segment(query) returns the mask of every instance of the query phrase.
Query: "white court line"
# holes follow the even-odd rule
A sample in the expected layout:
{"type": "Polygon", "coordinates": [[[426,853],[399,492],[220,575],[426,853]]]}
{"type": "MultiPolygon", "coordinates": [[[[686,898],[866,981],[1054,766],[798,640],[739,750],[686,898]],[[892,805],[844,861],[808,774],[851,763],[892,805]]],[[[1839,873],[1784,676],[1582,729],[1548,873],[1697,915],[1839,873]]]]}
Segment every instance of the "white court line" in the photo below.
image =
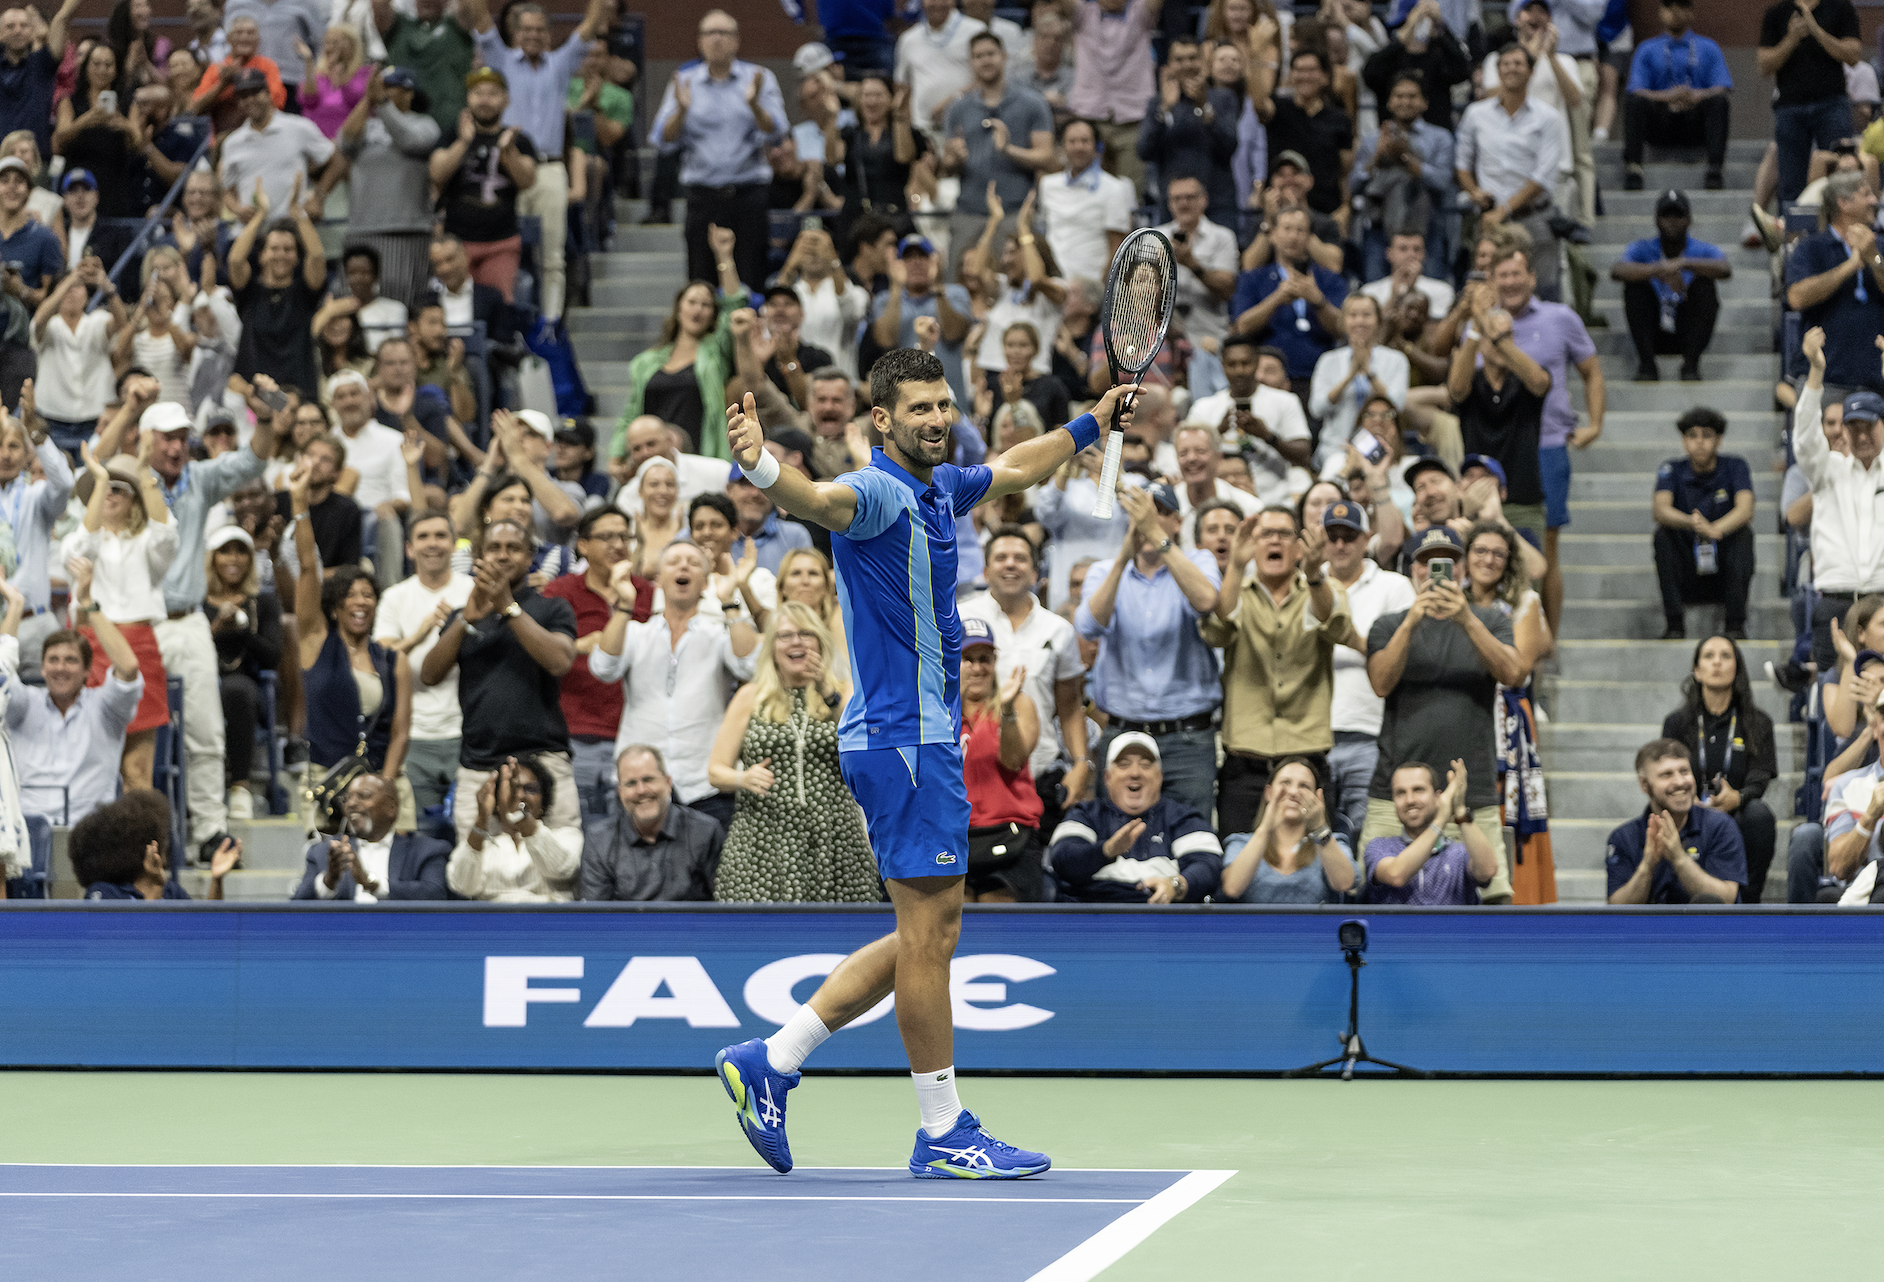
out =
{"type": "Polygon", "coordinates": [[[500,1200],[706,1202],[744,1201],[765,1202],[994,1202],[1017,1206],[1043,1204],[1124,1204],[1142,1208],[1151,1204],[1135,1198],[1022,1198],[982,1196],[806,1195],[605,1195],[464,1193],[212,1192],[130,1191],[94,1192],[25,1191],[0,1193],[0,1200],[11,1198],[121,1198],[204,1199],[222,1201],[265,1199],[302,1200],[500,1200]]]}
{"type": "MultiPolygon", "coordinates": [[[[625,1171],[653,1170],[670,1171],[734,1170],[764,1171],[758,1164],[730,1165],[700,1165],[518,1164],[316,1163],[41,1163],[0,1161],[0,1168],[65,1169],[274,1169],[435,1170],[501,1170],[534,1171],[538,1170],[625,1171]]],[[[1090,1173],[1191,1173],[1194,1168],[1088,1168],[1056,1167],[1054,1171],[1065,1174],[1090,1173]]],[[[906,1171],[906,1166],[869,1167],[865,1166],[801,1167],[796,1170],[824,1172],[845,1171],[906,1171]]]]}
{"type": "Polygon", "coordinates": [[[1231,1170],[1197,1170],[1185,1176],[1170,1187],[1115,1220],[1063,1256],[1032,1276],[1027,1282],[1089,1282],[1164,1225],[1238,1172],[1231,1170]]]}

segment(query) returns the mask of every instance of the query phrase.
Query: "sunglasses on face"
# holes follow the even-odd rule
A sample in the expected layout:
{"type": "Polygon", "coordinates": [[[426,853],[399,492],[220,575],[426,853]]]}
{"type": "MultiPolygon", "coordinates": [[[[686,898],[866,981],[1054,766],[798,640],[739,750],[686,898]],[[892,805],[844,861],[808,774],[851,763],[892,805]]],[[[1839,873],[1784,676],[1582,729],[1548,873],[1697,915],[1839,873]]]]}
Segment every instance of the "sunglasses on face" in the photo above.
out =
{"type": "Polygon", "coordinates": [[[1359,532],[1347,527],[1330,527],[1325,534],[1329,542],[1340,543],[1355,542],[1363,537],[1359,532]]]}

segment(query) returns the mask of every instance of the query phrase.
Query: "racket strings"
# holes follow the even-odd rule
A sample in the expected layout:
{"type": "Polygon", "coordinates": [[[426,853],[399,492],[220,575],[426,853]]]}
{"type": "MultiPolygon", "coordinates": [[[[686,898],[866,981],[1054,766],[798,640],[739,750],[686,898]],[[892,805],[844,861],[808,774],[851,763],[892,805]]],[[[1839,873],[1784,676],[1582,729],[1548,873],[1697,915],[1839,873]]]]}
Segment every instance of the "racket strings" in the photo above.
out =
{"type": "Polygon", "coordinates": [[[1163,247],[1150,238],[1140,238],[1113,265],[1115,280],[1107,322],[1114,350],[1128,370],[1137,372],[1150,364],[1159,346],[1169,308],[1167,298],[1173,282],[1163,247]]]}

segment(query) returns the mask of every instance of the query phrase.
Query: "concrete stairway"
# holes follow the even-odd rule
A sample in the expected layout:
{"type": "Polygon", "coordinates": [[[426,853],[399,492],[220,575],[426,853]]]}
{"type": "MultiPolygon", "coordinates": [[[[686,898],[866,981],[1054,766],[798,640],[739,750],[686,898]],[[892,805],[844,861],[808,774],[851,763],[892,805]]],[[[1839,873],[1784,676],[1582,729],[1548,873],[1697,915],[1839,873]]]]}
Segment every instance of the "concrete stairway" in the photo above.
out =
{"type": "MultiPolygon", "coordinates": [[[[1673,421],[1691,405],[1721,410],[1731,424],[1723,450],[1746,457],[1755,476],[1757,565],[1745,653],[1759,703],[1778,723],[1779,774],[1765,797],[1782,822],[1779,849],[1765,898],[1784,900],[1784,845],[1803,746],[1785,723],[1786,701],[1763,677],[1763,663],[1790,654],[1792,632],[1785,602],[1777,592],[1784,547],[1775,530],[1782,418],[1773,408],[1772,391],[1780,369],[1773,347],[1775,318],[1766,253],[1738,247],[1763,141],[1732,143],[1722,192],[1703,191],[1700,155],[1649,159],[1643,193],[1623,192],[1620,144],[1598,144],[1598,170],[1607,205],[1588,253],[1600,276],[1596,307],[1610,328],[1591,332],[1602,357],[1608,392],[1604,435],[1598,444],[1573,458],[1572,523],[1559,542],[1565,581],[1564,621],[1554,673],[1543,685],[1551,722],[1542,734],[1559,893],[1564,900],[1596,901],[1605,897],[1604,855],[1608,831],[1641,811],[1644,801],[1631,769],[1635,750],[1659,733],[1661,718],[1676,707],[1696,641],[1723,623],[1719,606],[1689,609],[1686,642],[1660,642],[1663,623],[1651,552],[1650,497],[1659,463],[1682,454],[1673,421]],[[1606,276],[1629,242],[1654,233],[1653,206],[1661,190],[1684,190],[1694,207],[1693,235],[1725,249],[1736,275],[1721,285],[1722,316],[1702,367],[1705,383],[1679,383],[1677,357],[1660,358],[1661,383],[1633,383],[1637,362],[1622,312],[1621,288],[1606,276]]],[[[1573,378],[1573,397],[1583,409],[1582,384],[1573,378]]]]}
{"type": "Polygon", "coordinates": [[[679,220],[684,219],[684,201],[675,204],[675,225],[640,226],[639,219],[647,212],[643,201],[620,201],[614,251],[592,256],[591,308],[571,309],[566,320],[586,379],[597,400],[595,415],[599,445],[607,444],[626,398],[628,361],[636,354],[659,343],[662,327],[677,293],[686,282],[686,259],[679,220]]]}

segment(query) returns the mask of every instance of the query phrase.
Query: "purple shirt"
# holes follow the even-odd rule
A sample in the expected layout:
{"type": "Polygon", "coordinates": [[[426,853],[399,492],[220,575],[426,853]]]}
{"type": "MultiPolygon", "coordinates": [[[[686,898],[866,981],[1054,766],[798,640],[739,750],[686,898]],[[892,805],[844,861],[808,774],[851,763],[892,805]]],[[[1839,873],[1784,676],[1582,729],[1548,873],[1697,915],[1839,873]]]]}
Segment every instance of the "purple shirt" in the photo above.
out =
{"type": "Polygon", "coordinates": [[[1150,34],[1154,21],[1143,0],[1129,0],[1123,12],[1107,15],[1095,0],[1077,0],[1073,13],[1075,80],[1068,104],[1075,116],[1115,123],[1135,123],[1142,119],[1148,101],[1156,91],[1150,34]]]}
{"type": "Polygon", "coordinates": [[[1403,835],[1375,839],[1365,848],[1364,857],[1368,902],[1378,904],[1400,904],[1424,906],[1473,906],[1479,903],[1478,884],[1469,872],[1469,855],[1461,841],[1448,842],[1434,852],[1404,887],[1393,887],[1374,879],[1374,870],[1381,861],[1398,856],[1412,843],[1403,835]]]}
{"type": "Polygon", "coordinates": [[[1570,401],[1568,369],[1596,354],[1594,345],[1580,318],[1570,306],[1534,299],[1522,310],[1513,314],[1515,340],[1520,348],[1550,374],[1553,381],[1544,401],[1539,448],[1562,447],[1577,426],[1577,414],[1570,401]]]}

